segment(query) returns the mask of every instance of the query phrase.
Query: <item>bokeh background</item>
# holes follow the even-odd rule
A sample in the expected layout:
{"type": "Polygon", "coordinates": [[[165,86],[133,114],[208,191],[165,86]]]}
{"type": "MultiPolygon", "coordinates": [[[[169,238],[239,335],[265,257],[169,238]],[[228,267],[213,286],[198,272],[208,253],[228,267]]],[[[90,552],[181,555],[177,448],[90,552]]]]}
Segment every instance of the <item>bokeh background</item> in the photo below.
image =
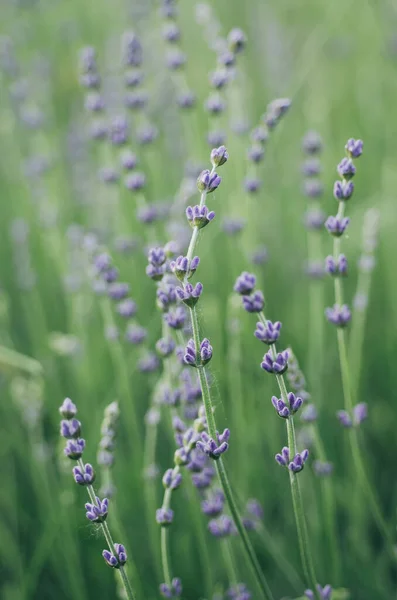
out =
{"type": "MultiPolygon", "coordinates": [[[[199,201],[193,186],[196,165],[208,168],[210,148],[207,139],[213,119],[205,108],[220,42],[234,26],[246,32],[247,46],[238,58],[235,77],[225,93],[226,108],[215,127],[225,132],[230,159],[222,169],[223,183],[208,201],[217,216],[200,241],[200,277],[205,289],[200,305],[203,332],[215,347],[211,367],[218,423],[232,431],[227,467],[242,507],[249,498],[257,498],[264,508],[263,523],[251,538],[276,598],[299,598],[304,591],[288,479],[272,458],[285,443],[285,429],[270,403],[275,383],[259,367],[264,350],[253,336],[254,318],[243,311],[232,290],[240,270],[252,270],[265,293],[267,318],[283,321],[283,345],[292,345],[319,411],[318,425],[327,458],[334,466],[329,480],[335,500],[338,541],[332,557],[324,522],[324,484],[309,465],[301,480],[312,548],[320,582],[347,589],[354,600],[389,600],[395,597],[396,575],[356,477],[345,432],[334,415],[343,405],[335,330],[323,318],[323,308],[333,304],[333,282],[307,276],[308,236],[302,220],[310,200],[303,193],[302,139],[309,129],[317,131],[323,140],[321,205],[326,214],[337,213],[332,188],[348,137],[364,139],[364,154],[357,163],[356,191],[347,209],[352,223],[342,245],[352,267],[345,285],[347,302],[352,305],[359,285],[368,287],[368,303],[357,301],[349,341],[349,360],[355,375],[357,401],[368,402],[369,417],[360,430],[360,443],[368,475],[394,539],[396,531],[395,422],[397,295],[396,188],[397,11],[392,2],[311,0],[179,2],[180,46],[188,59],[182,71],[172,72],[167,67],[159,4],[151,1],[3,0],[0,7],[0,209],[0,433],[0,596],[5,600],[117,598],[115,579],[100,557],[104,541],[84,516],[85,491],[74,484],[59,441],[58,407],[67,395],[77,402],[87,444],[86,459],[95,464],[103,411],[110,402],[118,399],[121,413],[112,477],[116,490],[110,523],[127,547],[131,561],[128,568],[139,598],[156,599],[162,578],[159,557],[159,530],[152,511],[162,503],[161,473],[172,464],[174,446],[166,407],[162,407],[154,459],[160,476],[137,461],[150,430],[144,420],[162,369],[144,374],[138,364],[161,335],[161,316],[156,307],[155,284],[145,276],[147,246],[176,239],[184,246],[189,229],[183,218],[185,204],[199,201]],[[106,103],[105,119],[127,114],[132,126],[128,144],[138,156],[147,180],[145,196],[162,216],[149,226],[137,218],[137,197],[121,185],[101,182],[97,170],[114,165],[117,157],[110,146],[89,136],[93,115],[83,107],[87,91],[79,83],[79,51],[86,46],[95,47],[106,103]],[[95,244],[106,246],[138,306],[137,322],[148,329],[147,341],[140,348],[127,343],[109,326],[124,327],[122,320],[115,322],[92,287],[90,261],[95,244]],[[243,181],[253,168],[247,159],[250,132],[258,123],[269,102],[278,96],[291,98],[291,108],[267,141],[264,161],[256,170],[262,185],[256,194],[246,194],[243,181]],[[133,30],[142,42],[147,105],[138,112],[125,110],[121,36],[133,30]],[[357,262],[363,251],[363,226],[366,239],[375,232],[375,269],[361,278],[357,262]],[[194,109],[182,111],[175,100],[182,88],[192,90],[198,99],[194,109]],[[159,133],[153,144],[138,145],[136,132],[151,123],[159,133]],[[141,427],[140,439],[130,430],[132,401],[141,427]],[[287,558],[292,570],[286,569],[276,556],[287,558]],[[334,582],[336,559],[341,567],[334,582]]],[[[211,598],[229,585],[218,540],[210,537],[196,491],[187,483],[173,500],[176,518],[170,535],[173,570],[183,579],[185,599],[211,598]]],[[[253,587],[237,538],[231,540],[240,579],[253,587]]],[[[332,240],[324,229],[319,248],[324,257],[331,252],[332,240]]],[[[311,429],[301,431],[302,440],[310,444],[311,429]]]]}

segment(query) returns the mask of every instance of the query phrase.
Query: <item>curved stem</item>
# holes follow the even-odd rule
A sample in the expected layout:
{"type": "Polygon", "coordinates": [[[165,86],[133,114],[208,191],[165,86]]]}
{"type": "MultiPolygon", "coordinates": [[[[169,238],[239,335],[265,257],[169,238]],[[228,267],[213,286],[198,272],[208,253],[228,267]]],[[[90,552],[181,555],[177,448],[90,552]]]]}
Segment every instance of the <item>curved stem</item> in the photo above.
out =
{"type": "MultiPolygon", "coordinates": [[[[169,553],[169,526],[165,525],[166,526],[161,526],[161,558],[164,577],[165,583],[169,586],[171,586],[171,573],[169,553]]],[[[164,493],[162,508],[165,510],[169,509],[171,504],[172,490],[171,488],[167,488],[164,493]]],[[[176,476],[180,471],[180,466],[176,465],[173,471],[176,476]]]]}

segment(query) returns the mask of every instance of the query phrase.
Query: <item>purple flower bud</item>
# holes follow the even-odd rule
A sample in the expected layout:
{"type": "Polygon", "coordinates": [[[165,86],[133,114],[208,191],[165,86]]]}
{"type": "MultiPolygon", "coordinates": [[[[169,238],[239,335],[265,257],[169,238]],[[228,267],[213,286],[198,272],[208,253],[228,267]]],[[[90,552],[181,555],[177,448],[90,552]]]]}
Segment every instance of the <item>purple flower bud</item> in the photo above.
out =
{"type": "Polygon", "coordinates": [[[318,176],[321,172],[321,164],[318,158],[310,158],[305,161],[302,166],[302,174],[307,177],[311,177],[318,176]]]}
{"type": "Polygon", "coordinates": [[[72,420],[61,420],[60,432],[61,436],[67,439],[72,439],[72,438],[76,439],[80,437],[81,431],[81,423],[77,419],[73,418],[72,420]]]}
{"type": "Polygon", "coordinates": [[[127,176],[124,181],[126,188],[132,191],[139,191],[143,189],[145,185],[146,181],[146,178],[144,174],[139,172],[134,172],[127,176]]]}
{"type": "Polygon", "coordinates": [[[309,451],[306,449],[299,453],[295,454],[295,455],[292,461],[288,464],[288,469],[294,473],[297,473],[303,470],[304,466],[309,454],[309,451]]]}
{"type": "Polygon", "coordinates": [[[197,180],[197,186],[200,192],[205,193],[203,192],[209,193],[213,192],[219,186],[221,182],[221,178],[216,172],[212,173],[208,170],[202,171],[197,180]]]}
{"type": "Polygon", "coordinates": [[[276,461],[282,466],[288,466],[290,459],[289,447],[284,447],[280,453],[275,456],[276,461]]]}
{"type": "Polygon", "coordinates": [[[147,333],[146,329],[140,326],[133,324],[129,324],[126,329],[125,334],[125,340],[132,344],[137,345],[141,344],[147,337],[147,333]]]}
{"type": "Polygon", "coordinates": [[[193,107],[195,105],[196,101],[196,97],[194,93],[190,91],[186,91],[177,95],[176,101],[178,106],[182,109],[189,109],[193,107]]]}
{"type": "Polygon", "coordinates": [[[137,307],[135,302],[131,299],[127,298],[121,302],[117,305],[116,309],[119,315],[125,318],[129,318],[133,317],[136,313],[137,311],[137,307]]]}
{"type": "MultiPolygon", "coordinates": [[[[326,586],[322,587],[321,585],[317,584],[317,591],[320,597],[320,600],[331,600],[332,592],[332,588],[328,583],[326,586]]],[[[313,591],[309,589],[305,590],[304,595],[310,600],[315,600],[316,597],[313,591]]]]}
{"type": "Polygon", "coordinates": [[[208,524],[208,529],[213,536],[220,538],[226,537],[234,533],[234,529],[235,527],[233,522],[231,518],[225,515],[221,515],[218,519],[212,519],[208,524]]]}
{"type": "Polygon", "coordinates": [[[262,126],[257,126],[259,127],[254,128],[251,133],[250,136],[251,141],[256,144],[257,143],[261,145],[265,144],[268,139],[269,135],[268,129],[267,128],[262,126]]]}
{"type": "Polygon", "coordinates": [[[161,357],[165,358],[171,355],[175,349],[176,344],[172,338],[160,338],[156,343],[156,349],[158,353],[161,357]]]}
{"type": "Polygon", "coordinates": [[[108,295],[111,299],[116,300],[123,300],[128,294],[130,290],[130,287],[128,283],[118,282],[114,282],[109,285],[108,290],[108,295]]]}
{"type": "Polygon", "coordinates": [[[263,517],[263,511],[262,507],[259,502],[255,499],[249,499],[246,505],[246,510],[253,516],[257,519],[262,519],[263,517]]]}
{"type": "Polygon", "coordinates": [[[331,308],[326,308],[325,313],[327,320],[331,323],[338,327],[346,327],[349,322],[350,322],[351,318],[351,313],[349,307],[345,304],[341,306],[336,304],[331,308]]]}
{"type": "Polygon", "coordinates": [[[219,65],[226,67],[234,66],[235,62],[235,54],[232,52],[227,50],[222,52],[218,55],[218,61],[219,65]]]}
{"type": "Polygon", "coordinates": [[[352,427],[353,423],[351,418],[348,412],[344,410],[340,410],[338,411],[337,412],[337,417],[339,421],[343,427],[348,428],[352,427]]]}
{"type": "Polygon", "coordinates": [[[359,139],[357,140],[353,138],[350,138],[347,142],[345,146],[347,153],[350,157],[351,158],[357,158],[361,156],[363,149],[363,141],[359,139]]]}
{"type": "Polygon", "coordinates": [[[99,112],[103,111],[105,107],[105,103],[103,98],[98,92],[92,92],[88,94],[87,93],[84,104],[87,111],[94,112],[99,112]]]}
{"type": "Polygon", "coordinates": [[[233,28],[229,33],[227,37],[227,41],[229,49],[236,54],[240,53],[244,49],[247,40],[245,35],[243,31],[238,28],[233,28]]]}
{"type": "Polygon", "coordinates": [[[261,180],[257,178],[253,177],[247,177],[244,182],[244,187],[247,193],[257,193],[260,188],[262,184],[261,180]]]}
{"type": "Polygon", "coordinates": [[[190,279],[196,271],[200,261],[199,257],[195,256],[190,262],[188,257],[180,255],[176,260],[171,262],[170,265],[171,270],[180,281],[183,281],[185,278],[190,279]]]}
{"type": "Polygon", "coordinates": [[[323,477],[331,475],[333,471],[333,464],[329,462],[324,462],[317,460],[313,462],[313,469],[316,475],[320,477],[323,477]]]}
{"type": "Polygon", "coordinates": [[[207,141],[210,147],[212,148],[220,146],[225,143],[226,139],[226,134],[224,131],[220,130],[216,130],[214,131],[210,131],[207,135],[207,141]]]}
{"type": "Polygon", "coordinates": [[[274,100],[267,106],[267,110],[263,118],[265,123],[269,128],[273,128],[289,109],[291,105],[291,100],[287,98],[279,98],[274,100]]]}
{"type": "Polygon", "coordinates": [[[86,517],[91,521],[96,523],[100,523],[106,520],[108,513],[108,500],[106,497],[102,502],[98,496],[96,496],[96,504],[88,503],[85,504],[86,513],[86,517]]]}
{"type": "Polygon", "coordinates": [[[288,362],[289,354],[288,350],[283,351],[277,354],[275,360],[270,349],[264,356],[261,365],[262,369],[266,370],[268,372],[276,375],[280,375],[284,373],[288,368],[288,362]]]}
{"type": "Polygon", "coordinates": [[[174,329],[181,329],[184,327],[186,320],[186,312],[182,306],[177,306],[176,308],[172,309],[163,316],[168,326],[174,329]]]}
{"type": "Polygon", "coordinates": [[[123,116],[119,116],[112,119],[109,129],[109,138],[111,143],[116,146],[123,145],[127,142],[128,138],[128,124],[127,119],[123,116]]]}
{"type": "Polygon", "coordinates": [[[124,545],[115,542],[114,547],[119,565],[124,565],[127,561],[127,554],[124,545]]]}
{"type": "Polygon", "coordinates": [[[311,155],[321,152],[323,144],[320,136],[317,132],[313,131],[309,131],[303,139],[302,146],[304,152],[311,155]]]}
{"type": "Polygon", "coordinates": [[[264,148],[259,144],[255,144],[249,148],[247,152],[247,156],[250,161],[255,163],[259,163],[263,160],[265,152],[264,153],[264,148]]]}
{"type": "Polygon", "coordinates": [[[223,492],[221,490],[217,490],[208,495],[206,499],[202,501],[201,506],[202,511],[205,515],[213,517],[219,516],[222,512],[224,507],[225,499],[223,492]]]}
{"type": "Polygon", "coordinates": [[[301,415],[301,420],[304,422],[309,423],[314,422],[317,420],[318,414],[317,410],[314,404],[307,404],[303,409],[301,415]]]}
{"type": "Polygon", "coordinates": [[[345,201],[349,199],[352,195],[354,190],[354,183],[351,181],[345,181],[347,180],[339,181],[339,180],[334,183],[333,194],[335,199],[339,201],[345,201]]]}
{"type": "Polygon", "coordinates": [[[326,219],[325,226],[331,235],[338,237],[342,236],[350,222],[350,220],[347,216],[341,219],[337,217],[331,216],[326,219]]]}
{"type": "Polygon", "coordinates": [[[213,115],[218,115],[224,111],[226,105],[224,101],[220,95],[215,93],[208,97],[205,103],[205,107],[208,112],[213,115]]]}
{"type": "Polygon", "coordinates": [[[139,67],[142,62],[142,46],[137,36],[134,32],[130,31],[126,31],[123,35],[121,39],[121,43],[123,64],[126,66],[135,67],[139,67]]]}
{"type": "Polygon", "coordinates": [[[221,166],[226,163],[229,157],[228,151],[227,150],[225,146],[221,145],[221,146],[212,149],[211,154],[210,156],[213,167],[217,167],[221,166]]]}
{"type": "Polygon", "coordinates": [[[368,407],[366,403],[360,403],[356,405],[355,405],[353,409],[353,421],[355,426],[356,426],[360,425],[363,421],[367,419],[368,415],[368,407]]]}
{"type": "Polygon", "coordinates": [[[70,398],[65,398],[60,408],[59,409],[60,414],[66,419],[71,419],[77,414],[77,410],[76,405],[72,402],[70,398]]]}
{"type": "Polygon", "coordinates": [[[69,439],[66,444],[64,451],[65,455],[72,460],[78,460],[82,456],[85,446],[85,440],[80,438],[81,439],[69,439]]]}
{"type": "Polygon", "coordinates": [[[218,89],[222,89],[227,83],[229,79],[229,75],[227,70],[223,69],[219,69],[214,72],[210,74],[210,83],[213,88],[218,89]]]}
{"type": "Polygon", "coordinates": [[[304,193],[307,197],[312,198],[319,198],[323,193],[323,185],[320,180],[316,179],[307,179],[304,183],[304,193]]]}
{"type": "Polygon", "coordinates": [[[112,184],[117,183],[119,179],[119,175],[117,171],[112,167],[103,167],[99,170],[98,175],[100,180],[104,183],[108,184],[112,184]]]}
{"type": "Polygon", "coordinates": [[[246,295],[242,296],[242,300],[243,308],[248,312],[253,313],[257,312],[261,312],[264,306],[264,300],[263,293],[259,290],[250,295],[246,295]]]}
{"type": "Polygon", "coordinates": [[[111,283],[115,282],[118,278],[119,274],[119,271],[114,267],[110,267],[109,269],[101,273],[102,279],[107,283],[111,283]]]}
{"type": "Polygon", "coordinates": [[[215,213],[213,211],[209,211],[207,206],[203,205],[201,208],[198,204],[193,207],[189,206],[186,209],[186,216],[189,223],[192,227],[197,227],[200,229],[206,226],[215,217],[215,213]]]}
{"type": "Polygon", "coordinates": [[[304,220],[305,227],[310,230],[317,230],[321,229],[324,225],[325,218],[325,214],[320,208],[314,207],[316,208],[311,208],[305,213],[304,220]]]}
{"type": "Polygon", "coordinates": [[[138,128],[136,136],[137,140],[140,145],[146,145],[150,144],[155,141],[158,136],[158,130],[155,125],[150,124],[146,124],[138,128]]]}
{"type": "Polygon", "coordinates": [[[95,475],[94,470],[91,464],[87,463],[81,468],[77,466],[73,468],[73,475],[76,483],[83,486],[87,485],[91,485],[95,479],[95,475]]]}
{"type": "Polygon", "coordinates": [[[140,372],[145,373],[150,373],[156,371],[160,365],[158,357],[152,353],[148,353],[144,356],[138,361],[137,367],[140,372]]]}
{"type": "Polygon", "coordinates": [[[144,76],[143,72],[136,69],[132,69],[134,70],[126,70],[124,74],[124,83],[126,87],[134,88],[142,84],[143,80],[144,80],[144,76]]]}
{"type": "Polygon", "coordinates": [[[207,488],[211,486],[212,480],[216,472],[211,468],[204,468],[201,473],[194,473],[192,476],[192,482],[195,487],[202,490],[207,488]]]}
{"type": "Polygon", "coordinates": [[[338,256],[337,260],[332,256],[328,256],[325,260],[325,268],[326,272],[333,276],[346,276],[348,271],[348,264],[345,255],[342,254],[338,256]]]}
{"type": "Polygon", "coordinates": [[[131,110],[142,110],[148,104],[149,96],[147,92],[143,90],[135,90],[133,91],[127,91],[124,95],[124,103],[125,107],[131,110]]]}
{"type": "Polygon", "coordinates": [[[230,435],[230,431],[226,428],[222,434],[217,434],[217,442],[213,439],[205,432],[201,432],[201,440],[197,441],[196,446],[199,450],[206,454],[215,460],[219,459],[221,455],[228,450],[229,445],[227,440],[229,439],[230,435]]]}
{"type": "Polygon", "coordinates": [[[174,515],[173,509],[169,509],[161,508],[156,510],[156,522],[162,526],[168,526],[172,523],[174,515]]]}
{"type": "Polygon", "coordinates": [[[169,22],[166,22],[163,27],[162,33],[164,40],[170,43],[174,43],[180,40],[180,30],[176,23],[172,21],[169,22]]]}
{"type": "Polygon", "coordinates": [[[168,469],[164,474],[162,481],[165,488],[168,488],[172,490],[176,490],[181,484],[182,480],[182,476],[179,472],[175,472],[175,469],[168,469]]]}
{"type": "Polygon", "coordinates": [[[255,337],[259,340],[269,345],[273,344],[277,341],[279,337],[282,324],[279,322],[272,323],[271,321],[267,321],[266,325],[259,321],[256,325],[256,329],[254,333],[255,337]]]}
{"type": "Polygon", "coordinates": [[[95,268],[98,273],[102,273],[108,271],[111,266],[111,257],[106,253],[102,253],[94,257],[94,264],[95,268]]]}
{"type": "Polygon", "coordinates": [[[118,562],[116,557],[108,550],[103,550],[102,555],[105,561],[109,566],[113,568],[117,568],[118,566],[118,562]]]}
{"type": "Polygon", "coordinates": [[[355,173],[356,173],[356,169],[351,159],[346,157],[341,160],[337,167],[337,171],[340,176],[341,177],[346,180],[349,180],[354,177],[355,173]]]}
{"type": "Polygon", "coordinates": [[[176,289],[176,293],[182,301],[186,305],[191,308],[196,305],[197,302],[202,293],[203,289],[202,283],[198,282],[194,288],[190,283],[185,284],[184,288],[178,287],[176,289]]]}
{"type": "Polygon", "coordinates": [[[159,309],[164,312],[168,311],[171,305],[176,304],[177,298],[176,289],[174,285],[171,284],[167,284],[158,289],[156,293],[157,297],[157,301],[156,302],[159,309]]]}
{"type": "Polygon", "coordinates": [[[252,293],[255,287],[256,283],[256,277],[254,274],[244,271],[236,280],[234,287],[234,291],[241,295],[248,295],[252,293]]]}
{"type": "Polygon", "coordinates": [[[185,65],[186,61],[186,56],[182,51],[176,48],[167,53],[166,60],[166,64],[169,70],[179,70],[185,65]]]}

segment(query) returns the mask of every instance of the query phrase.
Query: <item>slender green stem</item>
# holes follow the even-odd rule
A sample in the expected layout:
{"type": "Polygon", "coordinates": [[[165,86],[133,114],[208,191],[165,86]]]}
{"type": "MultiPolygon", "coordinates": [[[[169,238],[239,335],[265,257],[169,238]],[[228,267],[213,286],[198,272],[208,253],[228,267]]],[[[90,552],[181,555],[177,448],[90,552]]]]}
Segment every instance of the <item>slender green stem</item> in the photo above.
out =
{"type": "Polygon", "coordinates": [[[237,584],[237,570],[234,562],[233,557],[232,551],[230,545],[230,539],[224,538],[226,539],[221,540],[221,544],[222,552],[227,571],[228,573],[229,583],[233,586],[237,584]]]}
{"type": "MultiPolygon", "coordinates": [[[[133,592],[132,588],[127,576],[123,565],[120,565],[118,569],[119,570],[123,585],[125,589],[128,600],[135,600],[135,596],[133,592]]],[[[111,553],[114,554],[114,542],[111,535],[109,528],[105,520],[100,525],[108,546],[111,553]]],[[[96,506],[96,495],[94,489],[92,485],[88,485],[86,488],[91,501],[96,506]]],[[[84,471],[84,464],[81,458],[77,461],[80,468],[84,471]]]]}
{"type": "MultiPolygon", "coordinates": [[[[169,545],[169,526],[165,525],[166,526],[161,526],[161,556],[164,579],[165,583],[169,586],[171,585],[171,575],[169,545]]],[[[162,507],[164,510],[168,510],[170,508],[172,493],[172,488],[168,488],[165,490],[162,507]]],[[[174,475],[177,475],[180,471],[180,466],[176,465],[174,468],[174,475]]]]}
{"type": "MultiPolygon", "coordinates": [[[[234,522],[239,533],[250,565],[259,587],[262,593],[262,597],[267,599],[272,600],[273,596],[266,579],[262,571],[251,543],[241,518],[223,462],[221,457],[215,463],[219,479],[234,522]]],[[[207,376],[205,368],[201,366],[197,369],[198,371],[209,434],[213,439],[217,440],[217,431],[212,402],[207,376]]],[[[197,349],[200,345],[200,337],[198,319],[196,307],[192,307],[190,311],[192,326],[193,338],[197,349]]]]}

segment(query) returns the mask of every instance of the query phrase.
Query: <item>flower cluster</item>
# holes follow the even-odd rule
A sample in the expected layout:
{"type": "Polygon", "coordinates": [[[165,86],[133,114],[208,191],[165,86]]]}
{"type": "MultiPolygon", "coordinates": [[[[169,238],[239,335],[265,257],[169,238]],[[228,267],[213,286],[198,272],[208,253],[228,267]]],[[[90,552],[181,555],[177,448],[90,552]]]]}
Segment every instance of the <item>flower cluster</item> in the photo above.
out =
{"type": "Polygon", "coordinates": [[[290,452],[288,447],[284,447],[280,453],[276,454],[275,458],[278,463],[282,466],[286,467],[295,474],[303,470],[304,466],[310,452],[306,449],[300,453],[296,453],[294,457],[291,460],[290,452]]]}
{"type": "Polygon", "coordinates": [[[353,408],[352,415],[350,415],[348,411],[344,410],[339,410],[337,413],[337,417],[342,426],[346,428],[357,427],[364,421],[367,419],[368,413],[368,408],[366,403],[357,403],[353,408]]]}
{"type": "Polygon", "coordinates": [[[178,598],[182,595],[182,584],[180,578],[173,578],[170,586],[164,583],[160,584],[159,588],[161,595],[165,598],[173,599],[178,598]]]}
{"type": "Polygon", "coordinates": [[[204,338],[200,344],[199,349],[196,349],[195,341],[192,339],[189,340],[186,347],[184,357],[184,361],[188,366],[198,367],[206,365],[211,359],[213,350],[208,339],[204,338]]]}
{"type": "MultiPolygon", "coordinates": [[[[319,584],[317,586],[317,592],[321,600],[331,600],[332,593],[332,589],[331,585],[328,584],[323,587],[319,584]]],[[[315,592],[309,589],[305,590],[304,595],[309,600],[315,600],[316,596],[315,592]]]]}
{"type": "Polygon", "coordinates": [[[197,448],[215,460],[219,459],[222,454],[227,451],[229,446],[228,442],[230,435],[230,429],[225,429],[222,434],[217,433],[217,439],[216,441],[208,435],[205,431],[201,433],[201,440],[197,441],[196,446],[197,448]]]}
{"type": "Polygon", "coordinates": [[[259,290],[255,292],[256,279],[255,275],[244,271],[237,279],[234,286],[234,291],[241,295],[243,307],[248,313],[257,313],[262,311],[264,306],[264,300],[263,293],[259,290]]]}

